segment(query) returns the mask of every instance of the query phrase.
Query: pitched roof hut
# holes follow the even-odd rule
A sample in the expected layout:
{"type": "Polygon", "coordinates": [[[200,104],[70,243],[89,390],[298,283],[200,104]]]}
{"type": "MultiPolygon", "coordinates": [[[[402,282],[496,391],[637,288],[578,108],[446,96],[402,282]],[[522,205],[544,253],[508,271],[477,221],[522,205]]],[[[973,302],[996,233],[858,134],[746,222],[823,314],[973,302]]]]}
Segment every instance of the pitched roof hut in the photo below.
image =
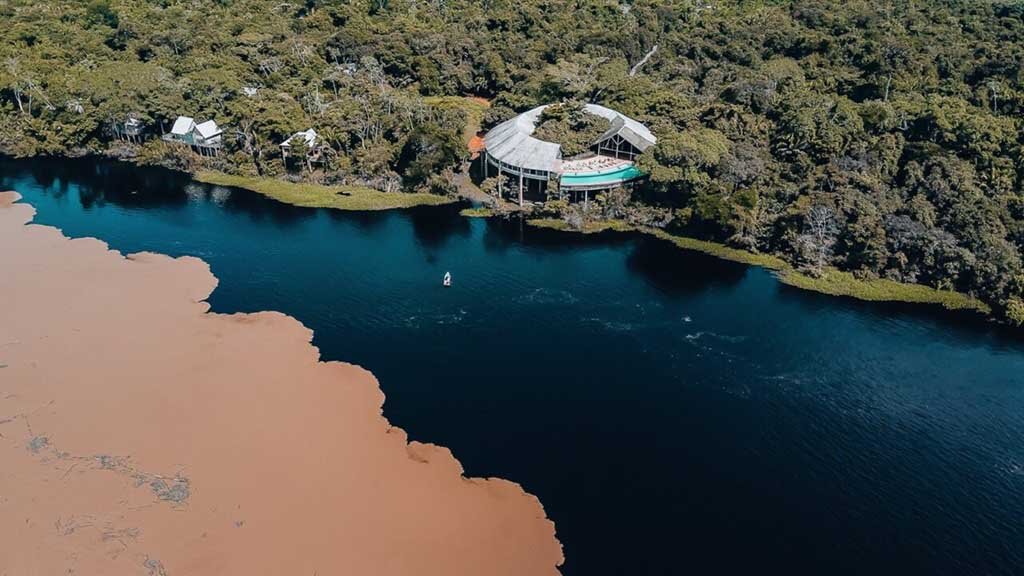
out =
{"type": "Polygon", "coordinates": [[[190,137],[195,128],[195,122],[193,118],[185,116],[180,116],[176,118],[169,135],[175,139],[184,140],[189,137],[190,137]]]}
{"type": "Polygon", "coordinates": [[[200,153],[217,153],[222,144],[222,130],[213,119],[197,124],[193,118],[185,116],[179,116],[175,121],[169,133],[163,136],[163,140],[188,145],[199,150],[200,153]]]}
{"type": "Polygon", "coordinates": [[[144,123],[138,118],[134,116],[129,116],[124,123],[124,132],[129,135],[133,136],[137,136],[141,134],[144,128],[144,123]]]}
{"type": "Polygon", "coordinates": [[[286,157],[292,147],[293,143],[301,139],[304,143],[310,154],[318,147],[319,139],[317,132],[312,128],[305,131],[296,132],[280,144],[283,153],[286,157]]]}
{"type": "Polygon", "coordinates": [[[219,145],[221,140],[222,130],[213,119],[200,123],[195,126],[195,134],[197,143],[208,145],[214,144],[219,145]]]}
{"type": "Polygon", "coordinates": [[[312,171],[313,167],[313,163],[321,161],[321,149],[319,136],[315,130],[311,128],[305,131],[296,132],[280,144],[282,156],[286,163],[288,159],[293,152],[296,160],[304,164],[307,169],[312,171]]]}
{"type": "Polygon", "coordinates": [[[144,139],[145,123],[133,113],[129,113],[124,119],[123,123],[119,118],[110,120],[110,126],[114,136],[123,141],[138,143],[144,139]]]}

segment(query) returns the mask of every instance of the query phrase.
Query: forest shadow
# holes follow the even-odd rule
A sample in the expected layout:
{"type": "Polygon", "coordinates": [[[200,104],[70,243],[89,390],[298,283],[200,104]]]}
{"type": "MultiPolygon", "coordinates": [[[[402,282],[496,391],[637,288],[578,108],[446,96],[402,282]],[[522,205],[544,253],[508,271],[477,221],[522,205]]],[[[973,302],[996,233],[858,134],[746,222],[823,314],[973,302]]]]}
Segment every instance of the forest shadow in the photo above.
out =
{"type": "Polygon", "coordinates": [[[102,157],[89,156],[77,158],[53,158],[39,157],[23,159],[0,158],[0,169],[6,182],[28,177],[37,182],[43,194],[56,198],[64,198],[77,189],[79,203],[86,209],[109,203],[128,208],[167,207],[183,206],[189,199],[185,188],[191,181],[188,175],[162,168],[139,166],[102,157]]]}
{"type": "Polygon", "coordinates": [[[195,182],[189,184],[193,190],[200,190],[204,196],[202,200],[217,203],[229,213],[243,215],[255,222],[271,222],[279,229],[286,230],[316,216],[319,209],[291,205],[272,199],[250,190],[232,187],[217,186],[195,182]],[[225,197],[217,198],[221,191],[229,192],[225,197]]]}
{"type": "Polygon", "coordinates": [[[379,229],[383,226],[392,215],[389,211],[349,211],[334,209],[322,209],[329,219],[333,222],[345,224],[352,224],[359,230],[367,234],[379,229]]]}
{"type": "Polygon", "coordinates": [[[468,237],[471,233],[471,224],[469,219],[460,215],[460,210],[466,207],[460,203],[447,205],[414,207],[403,212],[408,216],[415,237],[420,245],[429,249],[438,248],[454,237],[468,237]]]}
{"type": "Polygon", "coordinates": [[[953,345],[963,345],[963,339],[983,341],[991,348],[1005,351],[1024,352],[1024,334],[1020,330],[997,322],[978,312],[967,310],[949,310],[938,304],[931,304],[900,302],[882,302],[866,301],[851,297],[831,295],[803,289],[777,282],[777,293],[780,301],[794,303],[807,312],[812,314],[838,310],[883,321],[895,318],[922,324],[928,327],[932,338],[953,345]]]}
{"type": "Polygon", "coordinates": [[[644,280],[653,288],[669,297],[687,296],[714,288],[723,288],[733,286],[741,282],[747,273],[748,266],[698,252],[681,249],[668,241],[641,235],[636,241],[634,250],[629,254],[626,260],[627,269],[644,280]]]}
{"type": "Polygon", "coordinates": [[[536,248],[538,253],[562,253],[584,247],[609,246],[620,246],[632,242],[637,234],[610,231],[588,234],[530,226],[522,217],[512,216],[507,218],[488,218],[483,243],[485,250],[494,253],[502,253],[516,247],[536,248]]]}

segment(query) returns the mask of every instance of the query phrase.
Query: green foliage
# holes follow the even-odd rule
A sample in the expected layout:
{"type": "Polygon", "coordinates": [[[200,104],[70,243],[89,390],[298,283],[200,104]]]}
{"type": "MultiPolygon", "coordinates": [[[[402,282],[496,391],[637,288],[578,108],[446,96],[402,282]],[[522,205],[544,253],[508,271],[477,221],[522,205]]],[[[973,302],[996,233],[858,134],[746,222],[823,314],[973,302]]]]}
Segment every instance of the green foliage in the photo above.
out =
{"type": "Polygon", "coordinates": [[[410,207],[422,205],[437,205],[451,203],[453,199],[438,195],[422,193],[388,193],[361,186],[349,186],[337,187],[306,183],[295,183],[267,178],[237,176],[211,171],[201,171],[196,174],[197,180],[211,184],[248,189],[282,202],[299,206],[359,211],[371,211],[410,207]]]}
{"type": "Polygon", "coordinates": [[[585,234],[593,234],[610,231],[621,232],[629,232],[634,230],[631,226],[623,222],[616,220],[596,220],[583,222],[578,225],[574,225],[571,221],[553,218],[533,218],[526,221],[530,225],[539,228],[543,228],[564,231],[577,232],[585,234]]]}
{"type": "Polygon", "coordinates": [[[703,240],[670,233],[659,229],[645,228],[644,231],[669,242],[683,249],[697,251],[712,255],[720,258],[750,265],[759,266],[772,270],[786,270],[789,266],[785,261],[773,255],[752,253],[748,251],[734,248],[721,243],[703,240]]]}
{"type": "Polygon", "coordinates": [[[485,218],[491,217],[495,215],[495,213],[493,209],[485,207],[474,207],[472,208],[467,208],[460,210],[459,214],[464,217],[485,218]]]}
{"type": "Polygon", "coordinates": [[[111,5],[109,0],[93,0],[87,4],[86,15],[86,21],[93,25],[101,25],[116,29],[119,23],[119,16],[117,12],[111,5]]]}
{"type": "Polygon", "coordinates": [[[440,167],[452,166],[460,160],[466,154],[460,133],[447,130],[443,130],[434,126],[425,126],[415,130],[407,137],[398,167],[405,176],[407,181],[414,187],[421,187],[437,174],[440,167]]]}
{"type": "MultiPolygon", "coordinates": [[[[961,293],[938,290],[924,286],[902,283],[881,279],[860,279],[849,273],[830,269],[816,278],[795,271],[784,261],[771,255],[755,254],[716,243],[670,234],[661,230],[643,229],[648,233],[672,243],[681,248],[707,253],[725,259],[775,270],[778,278],[784,283],[799,288],[839,296],[843,296],[870,301],[885,301],[938,304],[948,309],[963,310],[973,310],[987,314],[991,312],[990,307],[977,299],[961,293]]],[[[1019,303],[1020,322],[1024,324],[1024,303],[1019,303]]]]}
{"type": "Polygon", "coordinates": [[[1014,297],[1007,302],[1006,317],[1010,323],[1016,326],[1020,326],[1024,325],[1024,300],[1014,297]]]}
{"type": "Polygon", "coordinates": [[[987,314],[991,312],[991,308],[976,298],[957,292],[939,290],[920,285],[901,283],[883,279],[867,279],[857,278],[853,274],[836,270],[829,270],[815,278],[792,270],[778,275],[783,283],[800,288],[837,296],[843,296],[870,301],[887,301],[929,304],[937,304],[951,310],[973,310],[987,314]]]}
{"type": "Polygon", "coordinates": [[[667,223],[673,233],[794,265],[812,265],[835,283],[910,283],[981,299],[1014,321],[1021,316],[1024,236],[1024,120],[1024,11],[1007,2],[842,2],[834,0],[763,2],[724,0],[706,6],[686,0],[553,0],[420,2],[411,0],[283,3],[269,0],[146,2],[139,0],[9,0],[0,7],[0,152],[14,155],[76,154],[132,147],[113,138],[112,126],[132,115],[145,121],[151,137],[162,133],[179,113],[223,125],[227,149],[214,162],[152,141],[134,150],[138,159],[193,170],[211,165],[237,176],[273,176],[285,173],[278,144],[295,131],[315,128],[322,138],[323,161],[302,171],[301,178],[363,189],[444,192],[451,188],[451,172],[467,159],[465,144],[476,132],[540,103],[563,102],[546,113],[537,134],[562,143],[567,157],[584,150],[606,126],[580,113],[580,102],[604,103],[648,124],[660,140],[637,161],[650,178],[628,206],[611,197],[591,202],[591,214],[563,207],[581,227],[607,217],[667,223]]]}
{"type": "Polygon", "coordinates": [[[541,140],[560,144],[563,157],[568,158],[587,152],[610,127],[610,123],[604,118],[586,112],[582,102],[575,101],[550,105],[542,111],[533,135],[541,140]]]}
{"type": "Polygon", "coordinates": [[[465,120],[459,120],[465,127],[463,131],[463,139],[468,144],[473,137],[481,130],[485,115],[489,112],[489,105],[487,101],[479,98],[447,96],[423,98],[425,103],[438,109],[455,111],[465,120]]]}
{"type": "Polygon", "coordinates": [[[639,167],[649,174],[652,182],[668,192],[679,191],[692,192],[710,183],[714,169],[729,150],[730,143],[728,138],[718,130],[702,127],[695,127],[680,131],[660,131],[658,145],[642,155],[638,163],[639,167]]]}

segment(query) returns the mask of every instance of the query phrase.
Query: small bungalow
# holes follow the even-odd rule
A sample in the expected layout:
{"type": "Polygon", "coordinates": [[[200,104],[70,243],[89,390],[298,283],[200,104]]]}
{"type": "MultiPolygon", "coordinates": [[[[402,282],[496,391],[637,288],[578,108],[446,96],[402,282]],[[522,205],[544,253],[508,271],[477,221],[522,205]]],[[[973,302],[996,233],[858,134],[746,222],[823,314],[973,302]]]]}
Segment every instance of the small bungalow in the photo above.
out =
{"type": "Polygon", "coordinates": [[[170,133],[164,135],[164,139],[170,141],[176,141],[185,144],[192,145],[192,135],[196,126],[195,121],[190,117],[180,116],[175,120],[170,133]]]}
{"type": "Polygon", "coordinates": [[[222,142],[222,130],[214,120],[208,120],[196,125],[195,136],[197,146],[215,148],[219,149],[222,142]]]}
{"type": "Polygon", "coordinates": [[[300,143],[305,149],[305,160],[308,164],[318,161],[320,157],[320,143],[318,135],[314,129],[311,128],[305,131],[296,132],[280,144],[283,158],[287,160],[294,147],[300,143]]]}
{"type": "Polygon", "coordinates": [[[217,155],[222,145],[222,130],[212,119],[197,124],[192,117],[180,116],[175,120],[170,133],[163,135],[165,141],[188,145],[203,155],[217,155]]]}
{"type": "Polygon", "coordinates": [[[145,126],[143,122],[134,115],[129,115],[124,122],[113,122],[113,132],[121,140],[139,144],[144,138],[144,134],[145,126]]]}
{"type": "Polygon", "coordinates": [[[306,148],[311,155],[318,147],[318,133],[311,128],[305,131],[296,132],[279,145],[282,150],[282,154],[286,157],[295,143],[300,139],[304,142],[306,148]]]}

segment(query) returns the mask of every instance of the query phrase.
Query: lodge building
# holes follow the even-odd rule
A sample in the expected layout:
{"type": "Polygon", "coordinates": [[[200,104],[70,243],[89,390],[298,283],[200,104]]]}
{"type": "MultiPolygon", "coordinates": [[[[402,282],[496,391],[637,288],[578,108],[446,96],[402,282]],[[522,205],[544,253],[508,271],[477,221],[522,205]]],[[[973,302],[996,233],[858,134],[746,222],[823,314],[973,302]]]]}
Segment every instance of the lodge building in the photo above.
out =
{"type": "MultiPolygon", "coordinates": [[[[611,126],[593,144],[587,153],[564,159],[560,144],[540,140],[533,136],[539,118],[547,105],[534,108],[498,125],[484,136],[483,165],[485,178],[489,176],[492,168],[496,169],[498,175],[506,175],[518,180],[518,203],[523,205],[524,192],[536,191],[546,195],[550,181],[557,181],[559,195],[568,195],[570,199],[588,201],[590,193],[629,185],[644,176],[634,163],[638,155],[656,144],[657,140],[647,127],[637,121],[609,108],[594,104],[585,104],[585,112],[607,119],[611,126]]],[[[499,178],[499,188],[506,178],[499,178]]]]}

